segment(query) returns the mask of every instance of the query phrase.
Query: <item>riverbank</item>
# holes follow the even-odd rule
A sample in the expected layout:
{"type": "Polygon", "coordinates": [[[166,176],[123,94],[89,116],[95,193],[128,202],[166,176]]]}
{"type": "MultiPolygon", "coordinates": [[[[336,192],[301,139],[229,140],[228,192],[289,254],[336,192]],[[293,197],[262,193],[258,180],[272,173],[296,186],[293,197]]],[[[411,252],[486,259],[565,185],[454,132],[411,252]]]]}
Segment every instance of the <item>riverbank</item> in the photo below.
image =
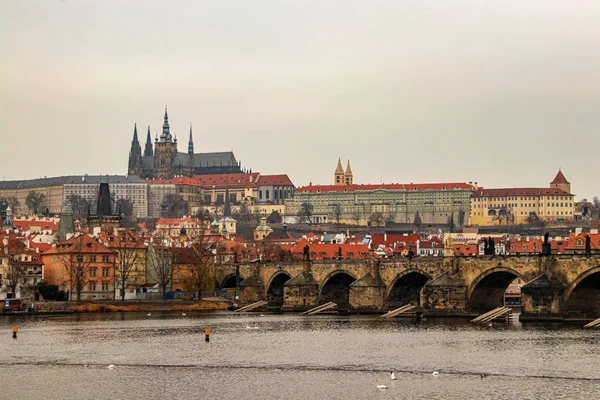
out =
{"type": "Polygon", "coordinates": [[[230,302],[226,299],[222,298],[208,298],[200,301],[166,300],[146,300],[142,301],[132,300],[121,301],[117,300],[103,301],[61,302],[42,302],[36,303],[35,312],[20,311],[17,313],[30,314],[41,314],[78,313],[99,313],[122,312],[141,312],[164,311],[208,311],[225,310],[230,306],[230,302]]]}

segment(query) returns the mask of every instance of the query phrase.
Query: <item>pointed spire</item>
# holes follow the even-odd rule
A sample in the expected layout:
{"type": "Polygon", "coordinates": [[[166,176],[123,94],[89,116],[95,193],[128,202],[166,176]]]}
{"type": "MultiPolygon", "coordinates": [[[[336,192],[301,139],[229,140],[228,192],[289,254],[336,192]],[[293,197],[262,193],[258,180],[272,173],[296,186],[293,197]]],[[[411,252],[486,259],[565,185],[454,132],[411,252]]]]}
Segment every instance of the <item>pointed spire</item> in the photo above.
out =
{"type": "Polygon", "coordinates": [[[144,152],[144,156],[153,156],[153,152],[151,136],[150,131],[150,126],[148,126],[147,136],[146,141],[144,152]]]}
{"type": "Polygon", "coordinates": [[[189,144],[188,145],[188,153],[191,157],[194,153],[193,141],[192,132],[192,125],[190,122],[189,144]]]}
{"type": "Polygon", "coordinates": [[[137,143],[138,141],[137,129],[137,125],[138,124],[134,123],[134,132],[133,139],[132,143],[137,143]]]}
{"type": "Polygon", "coordinates": [[[347,175],[352,175],[352,171],[350,166],[350,162],[348,159],[348,161],[345,173],[347,175]]]}
{"type": "Polygon", "coordinates": [[[164,123],[163,124],[162,134],[160,136],[161,142],[170,142],[171,140],[170,128],[168,120],[167,106],[165,105],[164,123]]]}
{"type": "Polygon", "coordinates": [[[337,167],[335,171],[336,174],[344,174],[344,171],[341,162],[341,158],[339,158],[337,167]]]}
{"type": "Polygon", "coordinates": [[[228,181],[227,182],[225,194],[224,205],[223,212],[224,210],[224,218],[226,217],[230,217],[231,215],[231,208],[229,192],[228,181]]]}

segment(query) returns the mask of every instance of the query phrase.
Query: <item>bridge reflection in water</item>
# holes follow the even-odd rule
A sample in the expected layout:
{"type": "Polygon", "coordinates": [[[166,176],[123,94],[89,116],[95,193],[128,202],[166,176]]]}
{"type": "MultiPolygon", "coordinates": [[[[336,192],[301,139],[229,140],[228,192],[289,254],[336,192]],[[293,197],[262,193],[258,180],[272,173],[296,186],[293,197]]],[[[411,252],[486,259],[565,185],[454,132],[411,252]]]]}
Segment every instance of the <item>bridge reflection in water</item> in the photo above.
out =
{"type": "MultiPolygon", "coordinates": [[[[256,263],[239,265],[239,293],[242,304],[266,299],[272,309],[303,311],[330,301],[337,303],[339,310],[353,312],[383,312],[411,303],[426,316],[469,316],[481,313],[504,305],[506,288],[518,277],[525,283],[521,290],[522,318],[532,320],[588,319],[600,316],[600,256],[560,255],[544,257],[534,256],[422,257],[411,259],[378,259],[256,263]]],[[[215,277],[217,286],[224,288],[236,284],[235,266],[217,266],[215,277]]]]}

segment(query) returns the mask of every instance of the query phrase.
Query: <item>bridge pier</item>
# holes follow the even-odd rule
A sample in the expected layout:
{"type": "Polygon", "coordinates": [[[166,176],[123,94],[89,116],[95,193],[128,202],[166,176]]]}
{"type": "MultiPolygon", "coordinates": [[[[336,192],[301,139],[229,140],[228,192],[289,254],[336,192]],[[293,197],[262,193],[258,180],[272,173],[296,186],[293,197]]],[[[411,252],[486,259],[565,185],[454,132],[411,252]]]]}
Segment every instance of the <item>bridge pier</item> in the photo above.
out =
{"type": "Polygon", "coordinates": [[[318,304],[319,286],[312,274],[311,262],[305,259],[303,267],[303,272],[288,281],[284,284],[284,303],[282,307],[282,311],[306,311],[317,306],[318,304]]]}
{"type": "Polygon", "coordinates": [[[524,321],[563,320],[562,297],[565,290],[565,285],[558,279],[549,277],[547,274],[543,274],[524,285],[521,289],[521,311],[520,320],[524,321]]]}
{"type": "Polygon", "coordinates": [[[386,290],[386,286],[381,277],[379,271],[379,263],[374,259],[370,259],[370,272],[350,285],[349,298],[350,307],[349,311],[362,313],[375,312],[384,312],[386,290]]]}
{"type": "Polygon", "coordinates": [[[239,291],[238,295],[242,304],[249,304],[254,303],[258,301],[265,300],[264,288],[265,286],[260,276],[260,266],[256,264],[251,276],[243,280],[239,285],[239,291]]]}
{"type": "Polygon", "coordinates": [[[431,316],[452,316],[457,314],[464,315],[470,315],[467,309],[468,293],[468,287],[464,278],[459,274],[455,274],[451,275],[448,271],[438,277],[428,282],[423,289],[421,302],[426,315],[431,316]]]}

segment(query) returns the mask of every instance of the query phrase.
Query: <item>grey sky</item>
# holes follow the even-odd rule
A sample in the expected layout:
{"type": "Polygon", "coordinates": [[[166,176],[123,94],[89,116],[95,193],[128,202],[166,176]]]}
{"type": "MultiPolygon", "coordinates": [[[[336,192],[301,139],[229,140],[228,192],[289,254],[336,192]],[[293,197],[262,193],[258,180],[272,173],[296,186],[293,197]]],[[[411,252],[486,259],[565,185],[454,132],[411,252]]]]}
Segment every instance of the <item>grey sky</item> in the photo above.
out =
{"type": "Polygon", "coordinates": [[[193,123],[196,152],[233,149],[241,163],[263,173],[288,173],[296,185],[331,182],[338,157],[350,159],[357,183],[398,182],[477,181],[486,187],[546,186],[561,166],[577,197],[600,195],[600,180],[597,176],[600,104],[600,1],[445,0],[383,1],[108,1],[0,0],[0,122],[3,162],[0,178],[13,179],[81,173],[126,173],[128,153],[135,121],[145,141],[145,126],[151,125],[152,135],[161,128],[164,104],[168,104],[172,131],[178,135],[180,151],[186,151],[189,123],[193,123]]]}

